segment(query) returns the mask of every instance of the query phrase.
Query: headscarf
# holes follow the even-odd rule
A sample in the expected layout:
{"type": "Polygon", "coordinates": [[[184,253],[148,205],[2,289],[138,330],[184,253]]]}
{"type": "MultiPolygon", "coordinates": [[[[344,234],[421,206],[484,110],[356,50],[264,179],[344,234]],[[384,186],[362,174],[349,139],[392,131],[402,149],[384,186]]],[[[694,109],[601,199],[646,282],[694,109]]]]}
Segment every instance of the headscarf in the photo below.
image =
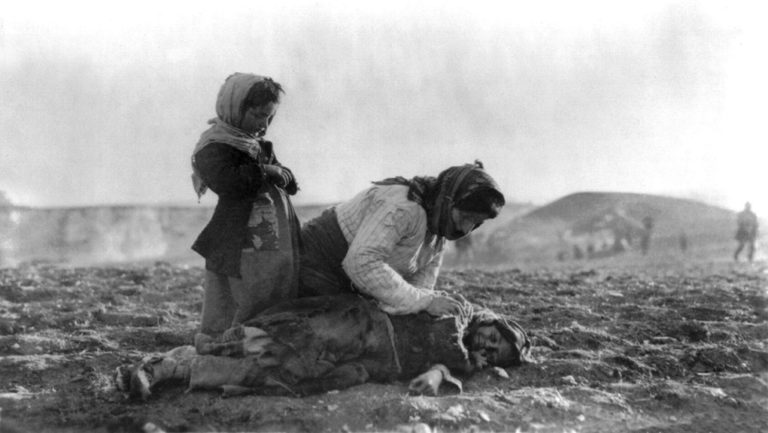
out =
{"type": "Polygon", "coordinates": [[[495,326],[505,340],[509,342],[513,350],[512,358],[507,360],[501,360],[500,367],[518,366],[524,363],[531,362],[530,353],[532,345],[531,341],[524,329],[515,321],[498,314],[488,309],[480,309],[474,312],[468,326],[465,331],[464,336],[464,343],[466,348],[469,349],[471,345],[471,336],[476,332],[478,328],[485,326],[495,326]]]}
{"type": "Polygon", "coordinates": [[[416,202],[424,208],[428,217],[428,230],[437,236],[445,237],[451,225],[451,209],[463,199],[481,191],[493,191],[500,202],[504,205],[504,197],[494,179],[484,170],[482,162],[477,160],[472,164],[450,167],[439,174],[437,178],[431,177],[415,177],[411,179],[407,179],[401,176],[386,179],[373,183],[379,185],[405,185],[409,187],[408,194],[408,199],[416,202]]]}
{"type": "Polygon", "coordinates": [[[217,96],[216,109],[217,117],[209,120],[208,124],[212,125],[209,129],[203,132],[192,153],[192,183],[199,198],[208,190],[195,164],[195,155],[207,145],[215,142],[226,144],[246,153],[256,160],[261,150],[259,143],[261,138],[257,135],[245,132],[239,128],[242,121],[242,105],[253,85],[269,78],[252,74],[242,73],[234,73],[226,79],[217,96]]]}

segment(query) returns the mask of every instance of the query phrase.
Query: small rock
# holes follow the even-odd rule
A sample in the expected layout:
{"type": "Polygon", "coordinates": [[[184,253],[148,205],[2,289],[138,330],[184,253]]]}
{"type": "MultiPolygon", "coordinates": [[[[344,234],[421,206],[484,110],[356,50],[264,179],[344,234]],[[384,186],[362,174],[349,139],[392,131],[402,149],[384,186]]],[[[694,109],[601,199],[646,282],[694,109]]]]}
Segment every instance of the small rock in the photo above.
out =
{"type": "Polygon", "coordinates": [[[505,369],[498,367],[493,367],[492,371],[497,377],[505,379],[509,379],[509,375],[508,373],[505,369]]]}
{"type": "Polygon", "coordinates": [[[455,418],[459,418],[463,416],[464,414],[464,410],[463,406],[459,405],[454,405],[449,408],[446,412],[446,414],[450,416],[455,418]]]}
{"type": "Polygon", "coordinates": [[[672,337],[664,336],[655,336],[650,339],[650,343],[656,345],[662,345],[673,344],[678,342],[678,340],[672,337]]]}
{"type": "Polygon", "coordinates": [[[586,419],[586,417],[582,414],[581,414],[577,416],[577,420],[580,422],[584,422],[586,419]]]}
{"type": "Polygon", "coordinates": [[[486,412],[482,411],[478,411],[478,415],[483,421],[488,422],[490,421],[490,417],[489,416],[486,412]]]}
{"type": "Polygon", "coordinates": [[[331,404],[333,405],[328,405],[327,408],[328,411],[333,411],[337,410],[339,406],[335,404],[331,404]]]}
{"type": "Polygon", "coordinates": [[[574,386],[577,385],[577,382],[573,375],[566,375],[568,376],[561,377],[560,380],[561,384],[574,386]]]}
{"type": "Polygon", "coordinates": [[[148,422],[143,425],[142,430],[146,433],[165,433],[165,430],[164,430],[155,424],[151,422],[148,422]]]}
{"type": "Polygon", "coordinates": [[[406,425],[402,425],[397,428],[398,433],[433,433],[429,425],[425,423],[415,423],[417,424],[406,425]]]}

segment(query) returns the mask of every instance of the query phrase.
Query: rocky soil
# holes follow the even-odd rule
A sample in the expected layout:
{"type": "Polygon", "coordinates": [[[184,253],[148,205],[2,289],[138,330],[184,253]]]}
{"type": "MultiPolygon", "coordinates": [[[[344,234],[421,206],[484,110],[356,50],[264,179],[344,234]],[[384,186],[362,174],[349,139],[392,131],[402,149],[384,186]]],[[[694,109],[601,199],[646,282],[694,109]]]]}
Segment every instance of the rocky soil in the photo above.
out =
{"type": "Polygon", "coordinates": [[[366,385],[305,398],[250,396],[223,398],[216,392],[186,392],[182,384],[164,386],[146,403],[127,402],[113,387],[110,376],[117,366],[191,342],[202,301],[202,269],[160,263],[138,266],[73,268],[45,263],[0,269],[0,431],[62,432],[207,431],[393,431],[412,432],[494,431],[529,432],[768,432],[768,275],[761,264],[754,265],[665,259],[617,262],[591,262],[526,269],[466,270],[445,271],[438,282],[441,289],[465,295],[470,300],[513,316],[533,335],[536,363],[513,369],[482,372],[466,382],[463,394],[447,394],[436,397],[410,396],[404,383],[366,385]]]}

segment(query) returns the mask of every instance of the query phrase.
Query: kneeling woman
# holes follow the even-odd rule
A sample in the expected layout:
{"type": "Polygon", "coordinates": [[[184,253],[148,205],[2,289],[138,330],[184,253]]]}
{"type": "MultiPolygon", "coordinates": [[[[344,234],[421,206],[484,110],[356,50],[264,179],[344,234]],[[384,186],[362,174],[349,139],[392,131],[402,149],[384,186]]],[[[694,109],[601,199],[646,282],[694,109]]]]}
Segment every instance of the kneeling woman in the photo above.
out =
{"type": "Polygon", "coordinates": [[[314,296],[353,292],[374,299],[382,310],[391,314],[406,314],[424,311],[436,316],[456,313],[461,306],[460,302],[434,290],[443,255],[445,240],[455,240],[467,235],[488,219],[496,217],[506,201],[494,179],[484,170],[480,161],[471,164],[450,167],[435,177],[392,178],[377,182],[348,201],[340,204],[305,224],[301,232],[302,245],[299,290],[299,296],[314,296]]]}
{"type": "Polygon", "coordinates": [[[119,367],[116,378],[118,388],[133,398],[147,398],[153,385],[168,380],[187,381],[190,389],[221,389],[230,394],[253,393],[272,395],[305,395],[350,387],[370,380],[380,382],[411,379],[410,390],[419,393],[436,394],[441,383],[446,380],[461,390],[461,382],[451,374],[463,376],[488,366],[511,367],[527,361],[531,343],[525,331],[517,324],[487,310],[479,310],[467,303],[458,315],[436,318],[424,313],[392,316],[382,312],[373,301],[351,294],[302,298],[283,302],[264,311],[245,323],[232,328],[219,337],[197,338],[196,346],[181,346],[160,357],[151,357],[132,367],[119,367]]]}

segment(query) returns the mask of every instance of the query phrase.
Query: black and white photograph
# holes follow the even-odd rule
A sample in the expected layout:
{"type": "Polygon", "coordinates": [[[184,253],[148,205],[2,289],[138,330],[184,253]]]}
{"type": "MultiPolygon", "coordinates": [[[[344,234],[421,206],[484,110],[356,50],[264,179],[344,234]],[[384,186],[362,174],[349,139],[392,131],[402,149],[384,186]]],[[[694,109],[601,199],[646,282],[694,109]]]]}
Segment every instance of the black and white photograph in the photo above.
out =
{"type": "Polygon", "coordinates": [[[768,99],[768,7],[759,2],[714,0],[587,1],[368,1],[360,0],[56,2],[8,2],[0,7],[0,432],[106,433],[265,432],[759,433],[768,431],[768,99]]]}

